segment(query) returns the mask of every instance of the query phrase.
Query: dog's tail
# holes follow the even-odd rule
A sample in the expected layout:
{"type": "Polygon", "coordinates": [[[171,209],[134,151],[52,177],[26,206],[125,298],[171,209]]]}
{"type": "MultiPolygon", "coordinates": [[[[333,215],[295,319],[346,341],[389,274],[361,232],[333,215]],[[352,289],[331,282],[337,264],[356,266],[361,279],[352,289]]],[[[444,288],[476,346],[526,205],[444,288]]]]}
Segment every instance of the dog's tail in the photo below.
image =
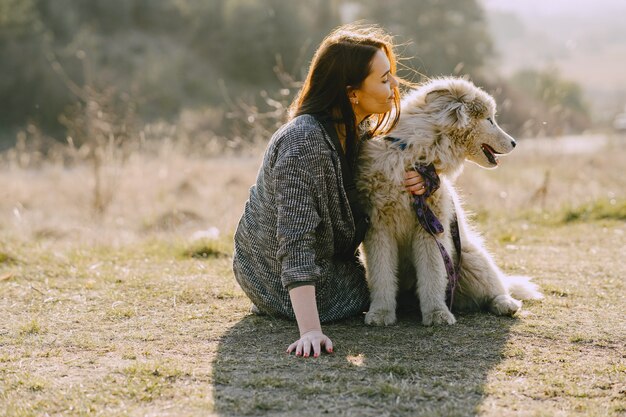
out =
{"type": "Polygon", "coordinates": [[[538,285],[532,282],[530,277],[522,276],[506,276],[504,283],[512,297],[521,300],[537,300],[545,298],[539,289],[538,285]]]}

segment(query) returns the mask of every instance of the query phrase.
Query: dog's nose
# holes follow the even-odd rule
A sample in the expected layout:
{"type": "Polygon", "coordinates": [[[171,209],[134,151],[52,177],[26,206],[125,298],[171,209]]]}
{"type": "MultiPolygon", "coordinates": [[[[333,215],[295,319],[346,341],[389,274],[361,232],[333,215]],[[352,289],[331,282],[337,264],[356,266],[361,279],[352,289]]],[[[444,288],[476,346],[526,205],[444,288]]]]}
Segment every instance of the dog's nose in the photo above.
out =
{"type": "Polygon", "coordinates": [[[516,142],[517,141],[513,140],[511,142],[512,147],[515,148],[516,146],[516,142]]]}

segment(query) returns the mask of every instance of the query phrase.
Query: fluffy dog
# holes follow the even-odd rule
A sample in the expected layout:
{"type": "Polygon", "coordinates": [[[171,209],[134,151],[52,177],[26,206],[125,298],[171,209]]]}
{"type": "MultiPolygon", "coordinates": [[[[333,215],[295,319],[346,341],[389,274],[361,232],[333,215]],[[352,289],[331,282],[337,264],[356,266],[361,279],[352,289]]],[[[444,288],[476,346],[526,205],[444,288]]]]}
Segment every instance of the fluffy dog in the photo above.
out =
{"type": "Polygon", "coordinates": [[[521,307],[520,299],[538,299],[543,297],[530,278],[507,276],[496,266],[477,233],[469,225],[452,182],[461,173],[465,159],[485,168],[495,168],[498,164],[498,155],[512,152],[516,141],[501,129],[495,121],[495,100],[471,82],[456,78],[442,78],[433,80],[408,93],[402,101],[402,113],[397,126],[391,134],[394,139],[376,137],[364,142],[360,150],[356,184],[372,223],[363,243],[368,284],[371,295],[371,307],[365,318],[366,325],[390,325],[396,322],[396,298],[399,291],[416,290],[424,325],[454,324],[456,320],[446,303],[447,274],[443,259],[434,237],[427,233],[417,220],[412,198],[403,187],[404,172],[417,164],[424,165],[433,164],[441,181],[440,188],[425,200],[445,230],[436,237],[453,260],[457,257],[449,227],[456,213],[461,244],[460,277],[454,296],[453,310],[473,310],[486,308],[498,315],[514,315],[521,307]]]}

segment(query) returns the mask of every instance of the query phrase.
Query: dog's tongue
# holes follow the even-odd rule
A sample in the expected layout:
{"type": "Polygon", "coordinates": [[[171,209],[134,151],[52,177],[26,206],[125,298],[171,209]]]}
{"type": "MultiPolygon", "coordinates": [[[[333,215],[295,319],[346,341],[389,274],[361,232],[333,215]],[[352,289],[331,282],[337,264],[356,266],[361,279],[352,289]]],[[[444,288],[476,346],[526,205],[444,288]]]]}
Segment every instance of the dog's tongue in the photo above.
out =
{"type": "Polygon", "coordinates": [[[481,146],[481,148],[489,161],[491,163],[495,165],[498,165],[498,159],[497,159],[495,150],[488,145],[483,143],[481,146]]]}

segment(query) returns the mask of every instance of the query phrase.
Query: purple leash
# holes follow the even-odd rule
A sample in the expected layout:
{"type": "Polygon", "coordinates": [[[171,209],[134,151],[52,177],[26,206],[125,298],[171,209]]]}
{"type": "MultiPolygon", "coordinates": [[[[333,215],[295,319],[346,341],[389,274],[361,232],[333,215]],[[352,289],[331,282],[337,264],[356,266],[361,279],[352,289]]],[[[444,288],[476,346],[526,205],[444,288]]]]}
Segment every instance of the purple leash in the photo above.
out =
{"type": "MultiPolygon", "coordinates": [[[[413,169],[421,175],[424,181],[425,194],[419,195],[414,195],[414,209],[420,224],[433,238],[437,244],[445,266],[448,280],[448,284],[446,290],[446,301],[450,309],[452,308],[455,290],[460,278],[459,270],[461,258],[461,243],[456,212],[450,225],[451,231],[451,236],[457,253],[456,266],[455,266],[445,248],[435,236],[444,232],[444,227],[428,205],[426,199],[439,189],[440,180],[432,163],[428,165],[414,164],[413,169]]],[[[399,146],[402,151],[406,148],[406,143],[401,141],[399,138],[387,137],[385,139],[399,146]]]]}

